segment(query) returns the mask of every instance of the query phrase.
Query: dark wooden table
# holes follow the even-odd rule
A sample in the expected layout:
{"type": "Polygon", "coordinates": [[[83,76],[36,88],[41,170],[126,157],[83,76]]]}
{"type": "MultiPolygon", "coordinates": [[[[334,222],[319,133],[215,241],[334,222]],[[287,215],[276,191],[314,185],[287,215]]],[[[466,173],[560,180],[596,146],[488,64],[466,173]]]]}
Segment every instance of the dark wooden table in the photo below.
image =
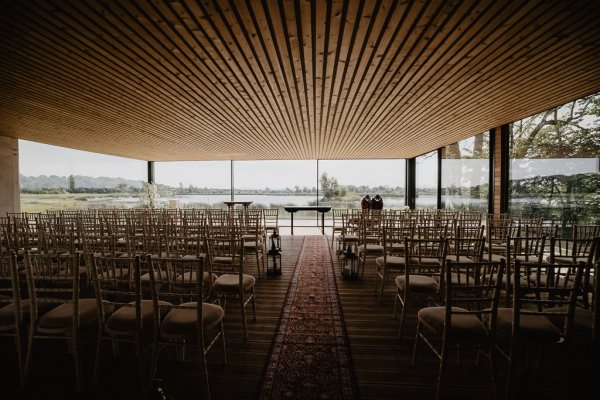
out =
{"type": "Polygon", "coordinates": [[[324,213],[331,211],[331,206],[285,206],[284,209],[291,214],[291,235],[293,235],[293,217],[295,212],[300,211],[316,211],[321,213],[322,226],[322,234],[325,234],[324,229],[324,213]]]}
{"type": "Polygon", "coordinates": [[[252,201],[223,201],[224,204],[228,207],[229,211],[233,211],[235,205],[241,205],[243,206],[245,210],[247,210],[249,205],[252,204],[252,201]]]}

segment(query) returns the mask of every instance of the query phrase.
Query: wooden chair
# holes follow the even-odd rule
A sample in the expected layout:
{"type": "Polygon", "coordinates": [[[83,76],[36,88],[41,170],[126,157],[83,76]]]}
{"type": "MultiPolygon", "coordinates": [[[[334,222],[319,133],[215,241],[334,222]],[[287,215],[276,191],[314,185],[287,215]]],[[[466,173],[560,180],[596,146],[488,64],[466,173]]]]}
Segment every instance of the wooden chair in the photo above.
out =
{"type": "Polygon", "coordinates": [[[411,225],[407,226],[400,224],[395,225],[389,224],[383,227],[383,245],[384,249],[383,256],[376,258],[376,269],[375,290],[379,289],[379,296],[378,301],[381,302],[383,296],[384,288],[390,274],[395,271],[399,271],[405,267],[405,246],[404,239],[414,237],[414,226],[411,225]],[[379,288],[379,280],[381,280],[381,285],[379,288]]]}
{"type": "Polygon", "coordinates": [[[535,351],[539,361],[544,352],[554,349],[554,354],[560,349],[564,350],[564,357],[568,356],[577,296],[580,290],[582,277],[586,264],[566,265],[542,263],[526,263],[516,260],[514,266],[514,285],[513,308],[498,308],[496,340],[498,350],[508,361],[508,368],[506,388],[506,399],[513,398],[515,371],[520,362],[520,356],[535,351]]]}
{"type": "Polygon", "coordinates": [[[502,258],[506,258],[507,244],[507,237],[512,236],[518,236],[518,226],[513,224],[511,219],[504,215],[497,217],[492,214],[487,216],[486,225],[486,231],[485,235],[486,239],[486,248],[485,253],[488,261],[498,261],[502,258]]]}
{"type": "Polygon", "coordinates": [[[279,209],[275,208],[271,209],[263,209],[262,212],[264,233],[263,236],[264,241],[270,234],[272,234],[274,229],[279,232],[278,215],[279,217],[279,209]]]}
{"type": "Polygon", "coordinates": [[[331,242],[332,250],[334,247],[337,240],[338,245],[340,245],[340,236],[337,235],[343,235],[344,229],[344,221],[347,217],[348,211],[347,209],[342,209],[334,208],[331,210],[332,218],[332,237],[331,242]]]}
{"type": "Polygon", "coordinates": [[[456,262],[478,262],[482,261],[485,244],[485,239],[483,235],[484,226],[474,227],[465,227],[457,226],[455,229],[455,234],[446,240],[447,249],[446,250],[446,255],[447,259],[456,262]]]}
{"type": "Polygon", "coordinates": [[[91,255],[93,280],[96,296],[98,316],[98,326],[97,343],[92,381],[92,388],[97,388],[99,384],[101,366],[104,353],[103,347],[106,342],[110,343],[115,358],[120,356],[120,345],[125,344],[133,346],[138,370],[138,381],[140,394],[144,397],[147,386],[146,377],[146,363],[143,358],[144,352],[144,342],[150,342],[152,332],[153,314],[153,300],[142,298],[141,279],[141,258],[137,256],[133,258],[115,257],[104,257],[91,255]]]}
{"type": "Polygon", "coordinates": [[[259,279],[261,275],[261,266],[263,271],[265,270],[265,263],[266,243],[263,238],[264,230],[262,226],[262,216],[260,210],[250,210],[240,215],[244,215],[244,221],[240,221],[239,224],[241,228],[241,234],[244,241],[244,256],[254,256],[254,259],[256,266],[259,279]]]}
{"type": "Polygon", "coordinates": [[[253,311],[253,317],[256,321],[256,302],[254,290],[255,282],[254,276],[245,273],[245,269],[244,238],[235,239],[216,237],[210,237],[205,239],[207,250],[207,257],[209,272],[209,276],[214,273],[217,277],[212,284],[212,290],[214,294],[218,299],[223,301],[223,308],[226,309],[227,299],[231,296],[237,297],[239,302],[241,315],[244,331],[244,337],[247,338],[246,306],[251,302],[253,311]]]}
{"type": "Polygon", "coordinates": [[[417,344],[422,341],[440,360],[435,398],[440,399],[443,393],[444,378],[450,352],[456,350],[460,351],[466,348],[472,348],[478,351],[477,363],[481,351],[485,352],[489,360],[491,380],[491,398],[495,398],[495,344],[496,320],[499,298],[500,284],[505,266],[504,260],[497,262],[454,262],[446,260],[443,273],[444,299],[444,306],[422,308],[417,313],[417,330],[413,347],[412,366],[414,367],[416,360],[417,344]],[[498,279],[491,279],[492,275],[498,279]]]}
{"type": "Polygon", "coordinates": [[[416,300],[427,300],[429,306],[439,303],[442,265],[445,261],[446,256],[445,251],[446,247],[444,238],[432,239],[426,239],[404,238],[405,248],[405,266],[401,274],[395,277],[396,291],[394,305],[394,317],[397,318],[397,313],[398,303],[402,306],[400,321],[399,336],[401,337],[403,332],[406,309],[410,303],[416,300]]]}
{"type": "Polygon", "coordinates": [[[208,375],[206,364],[206,355],[220,339],[222,343],[224,360],[226,363],[226,351],[223,324],[224,310],[218,305],[206,302],[207,298],[204,289],[204,281],[201,277],[205,275],[203,266],[205,258],[191,259],[179,259],[162,258],[154,259],[149,257],[147,261],[150,273],[150,287],[152,295],[154,315],[154,330],[151,361],[148,381],[150,389],[155,379],[158,363],[159,353],[164,346],[171,345],[176,346],[179,360],[185,360],[185,348],[191,341],[197,348],[202,379],[201,383],[203,398],[210,399],[210,393],[208,375]],[[169,282],[155,280],[157,271],[170,270],[172,274],[169,282]]]}
{"type": "MultiPolygon", "coordinates": [[[[19,280],[19,274],[17,266],[17,256],[15,252],[8,254],[3,252],[0,257],[0,336],[4,336],[13,337],[15,344],[15,349],[20,386],[23,390],[25,384],[24,363],[24,353],[23,344],[25,336],[24,315],[28,316],[29,310],[27,302],[21,299],[19,280]]],[[[10,363],[4,366],[10,367],[10,363]]]]}
{"type": "Polygon", "coordinates": [[[358,241],[356,244],[356,252],[361,269],[361,277],[364,277],[364,272],[368,258],[375,259],[384,256],[383,235],[382,230],[383,228],[381,214],[365,214],[360,221],[360,227],[358,233],[358,241]]]}
{"type": "Polygon", "coordinates": [[[27,351],[24,370],[27,379],[32,357],[33,341],[41,339],[59,339],[66,340],[69,345],[74,361],[75,378],[77,393],[81,392],[83,388],[83,382],[80,351],[81,341],[80,333],[85,328],[91,328],[97,323],[98,319],[96,299],[90,299],[80,298],[80,253],[76,252],[73,256],[65,257],[55,257],[44,254],[25,254],[24,259],[30,306],[27,351]]]}

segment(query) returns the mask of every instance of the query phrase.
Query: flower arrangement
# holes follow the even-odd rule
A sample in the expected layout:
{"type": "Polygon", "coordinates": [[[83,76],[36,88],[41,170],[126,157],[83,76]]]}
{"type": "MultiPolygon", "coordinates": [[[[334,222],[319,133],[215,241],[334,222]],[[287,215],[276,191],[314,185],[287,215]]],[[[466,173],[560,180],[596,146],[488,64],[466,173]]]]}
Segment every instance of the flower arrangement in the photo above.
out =
{"type": "Polygon", "coordinates": [[[141,208],[150,209],[155,209],[157,205],[156,200],[158,196],[156,185],[153,183],[145,182],[143,184],[139,202],[141,208]]]}

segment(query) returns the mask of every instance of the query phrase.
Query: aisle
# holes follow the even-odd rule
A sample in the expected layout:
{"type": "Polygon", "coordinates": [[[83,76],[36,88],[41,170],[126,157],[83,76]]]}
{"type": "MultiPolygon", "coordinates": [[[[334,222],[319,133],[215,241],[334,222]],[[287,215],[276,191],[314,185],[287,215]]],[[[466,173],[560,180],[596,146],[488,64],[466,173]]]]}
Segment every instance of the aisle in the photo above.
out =
{"type": "Polygon", "coordinates": [[[306,236],[290,284],[274,340],[260,397],[262,399],[298,398],[307,399],[353,399],[357,398],[350,354],[338,295],[334,269],[329,246],[325,236],[306,236]]]}

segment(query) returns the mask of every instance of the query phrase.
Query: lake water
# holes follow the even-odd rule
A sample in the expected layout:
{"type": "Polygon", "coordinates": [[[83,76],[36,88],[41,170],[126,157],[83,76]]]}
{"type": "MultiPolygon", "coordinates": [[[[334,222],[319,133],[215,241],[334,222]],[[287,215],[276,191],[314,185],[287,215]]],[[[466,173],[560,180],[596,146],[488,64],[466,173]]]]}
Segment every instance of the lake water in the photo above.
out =
{"type": "MultiPolygon", "coordinates": [[[[280,208],[287,205],[305,206],[312,205],[316,205],[316,196],[289,195],[270,195],[257,194],[253,195],[235,195],[235,201],[252,201],[254,207],[267,208],[280,208]]],[[[183,195],[159,197],[157,202],[166,207],[189,208],[202,208],[220,206],[226,201],[231,201],[230,195],[220,195],[183,195]]],[[[459,196],[444,196],[443,198],[447,207],[453,207],[458,208],[466,199],[472,208],[483,209],[487,209],[487,201],[484,199],[472,199],[459,196]]],[[[436,208],[437,197],[432,195],[421,195],[417,200],[417,204],[419,208],[436,208]]],[[[396,209],[401,208],[405,205],[404,197],[389,197],[384,197],[384,208],[389,208],[396,209]]],[[[118,206],[125,207],[136,207],[139,202],[138,198],[134,197],[115,198],[111,203],[118,206]]],[[[333,203],[333,207],[346,208],[360,208],[360,200],[354,201],[337,201],[333,203]]],[[[332,204],[321,201],[319,205],[327,205],[332,204]]]]}

